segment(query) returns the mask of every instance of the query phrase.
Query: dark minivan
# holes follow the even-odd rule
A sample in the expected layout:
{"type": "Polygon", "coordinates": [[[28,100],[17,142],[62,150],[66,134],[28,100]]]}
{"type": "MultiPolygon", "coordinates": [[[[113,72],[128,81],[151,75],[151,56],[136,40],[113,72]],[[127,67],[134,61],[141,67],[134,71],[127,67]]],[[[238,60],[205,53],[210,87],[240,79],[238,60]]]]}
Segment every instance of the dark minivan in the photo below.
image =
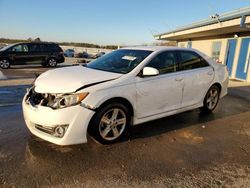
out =
{"type": "Polygon", "coordinates": [[[54,43],[40,42],[29,42],[25,43],[19,43],[10,45],[0,49],[0,67],[4,69],[8,68],[12,65],[17,65],[40,63],[44,66],[56,67],[58,63],[63,63],[64,61],[63,51],[59,46],[59,45],[54,43]]]}

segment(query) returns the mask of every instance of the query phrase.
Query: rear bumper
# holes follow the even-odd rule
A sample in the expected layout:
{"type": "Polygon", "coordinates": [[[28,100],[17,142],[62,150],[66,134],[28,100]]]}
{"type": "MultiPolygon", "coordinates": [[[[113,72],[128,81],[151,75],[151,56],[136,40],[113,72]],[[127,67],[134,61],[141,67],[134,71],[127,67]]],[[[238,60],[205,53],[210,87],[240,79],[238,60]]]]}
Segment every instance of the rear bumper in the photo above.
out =
{"type": "Polygon", "coordinates": [[[29,130],[33,134],[45,140],[58,145],[67,145],[78,144],[87,142],[87,130],[89,123],[91,119],[94,114],[94,112],[79,105],[66,108],[62,109],[54,110],[48,107],[38,106],[39,107],[34,107],[26,103],[24,99],[22,103],[24,119],[29,130]],[[62,138],[55,137],[47,132],[37,128],[37,125],[45,127],[53,130],[56,126],[65,125],[67,126],[67,130],[62,138]]]}
{"type": "Polygon", "coordinates": [[[228,91],[229,78],[227,77],[222,83],[222,87],[220,97],[221,98],[227,95],[228,91]]]}
{"type": "Polygon", "coordinates": [[[57,58],[57,63],[62,63],[66,60],[65,59],[63,55],[57,58]]]}

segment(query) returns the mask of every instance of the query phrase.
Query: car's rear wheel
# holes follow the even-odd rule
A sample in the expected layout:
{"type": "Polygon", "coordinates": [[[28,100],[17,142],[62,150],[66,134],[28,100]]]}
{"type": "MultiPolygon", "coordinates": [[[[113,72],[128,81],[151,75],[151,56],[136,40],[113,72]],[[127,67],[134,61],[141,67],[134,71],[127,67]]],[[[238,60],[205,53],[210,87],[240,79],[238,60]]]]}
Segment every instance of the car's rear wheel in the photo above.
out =
{"type": "Polygon", "coordinates": [[[49,58],[47,64],[49,67],[56,67],[57,66],[57,62],[55,58],[49,58]]]}
{"type": "Polygon", "coordinates": [[[205,112],[212,112],[216,107],[219,101],[220,95],[220,90],[218,86],[214,85],[208,90],[208,91],[205,97],[203,104],[202,110],[205,112]]]}
{"type": "Polygon", "coordinates": [[[123,136],[128,130],[129,125],[131,117],[130,116],[127,107],[122,104],[118,103],[113,103],[106,106],[105,106],[98,111],[93,118],[90,125],[90,133],[96,140],[97,141],[102,144],[110,144],[116,142],[122,138],[123,136]]]}
{"type": "Polygon", "coordinates": [[[0,66],[2,69],[6,69],[10,68],[10,61],[8,59],[4,58],[2,59],[0,59],[0,66]]]}

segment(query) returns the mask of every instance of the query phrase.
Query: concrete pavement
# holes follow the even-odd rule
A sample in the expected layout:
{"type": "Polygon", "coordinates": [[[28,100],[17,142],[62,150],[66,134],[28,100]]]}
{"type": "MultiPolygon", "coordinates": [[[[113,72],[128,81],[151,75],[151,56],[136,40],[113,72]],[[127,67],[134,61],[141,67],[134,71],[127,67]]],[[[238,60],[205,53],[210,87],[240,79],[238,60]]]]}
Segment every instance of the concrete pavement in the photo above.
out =
{"type": "Polygon", "coordinates": [[[35,137],[30,134],[25,125],[22,114],[21,101],[26,89],[34,79],[34,72],[41,71],[40,68],[30,68],[26,70],[10,70],[17,75],[27,74],[32,76],[28,79],[21,77],[9,80],[0,80],[0,187],[250,187],[250,104],[249,99],[250,87],[248,83],[234,81],[230,81],[229,95],[222,99],[214,112],[210,114],[203,114],[198,109],[143,124],[132,128],[131,133],[124,140],[119,143],[108,146],[99,145],[89,138],[88,143],[79,145],[62,147],[54,145],[35,137]]]}
{"type": "Polygon", "coordinates": [[[87,144],[63,147],[57,146],[32,136],[27,129],[24,122],[20,105],[0,107],[0,187],[104,187],[250,187],[250,104],[244,100],[230,96],[222,99],[214,113],[205,115],[196,110],[172,116],[138,126],[133,127],[130,136],[126,137],[122,142],[108,146],[104,146],[97,144],[90,139],[87,144]]]}

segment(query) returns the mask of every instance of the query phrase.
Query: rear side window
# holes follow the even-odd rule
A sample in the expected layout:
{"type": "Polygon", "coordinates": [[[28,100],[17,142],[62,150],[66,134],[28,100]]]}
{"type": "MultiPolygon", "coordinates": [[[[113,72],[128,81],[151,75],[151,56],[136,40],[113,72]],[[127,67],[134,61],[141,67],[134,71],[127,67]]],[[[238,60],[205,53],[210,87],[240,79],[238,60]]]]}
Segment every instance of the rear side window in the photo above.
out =
{"type": "Polygon", "coordinates": [[[44,52],[49,51],[47,49],[47,45],[45,44],[34,43],[32,44],[33,43],[29,44],[29,51],[32,52],[44,52]]]}
{"type": "Polygon", "coordinates": [[[50,51],[57,51],[55,52],[61,51],[61,49],[58,45],[54,44],[49,44],[48,47],[50,51]]]}
{"type": "Polygon", "coordinates": [[[193,69],[205,67],[210,65],[201,57],[201,56],[194,52],[188,51],[181,51],[179,52],[178,52],[180,56],[180,65],[182,70],[189,70],[193,69]]]}
{"type": "Polygon", "coordinates": [[[40,45],[38,44],[29,44],[29,51],[32,52],[37,52],[42,51],[40,49],[40,45]]]}
{"type": "Polygon", "coordinates": [[[164,74],[174,72],[176,72],[178,67],[176,57],[174,52],[164,52],[159,54],[151,60],[149,64],[147,64],[147,67],[151,67],[155,68],[159,70],[160,74],[164,74]]]}
{"type": "Polygon", "coordinates": [[[39,44],[40,48],[41,51],[44,52],[48,51],[47,45],[45,44],[39,44]]]}

